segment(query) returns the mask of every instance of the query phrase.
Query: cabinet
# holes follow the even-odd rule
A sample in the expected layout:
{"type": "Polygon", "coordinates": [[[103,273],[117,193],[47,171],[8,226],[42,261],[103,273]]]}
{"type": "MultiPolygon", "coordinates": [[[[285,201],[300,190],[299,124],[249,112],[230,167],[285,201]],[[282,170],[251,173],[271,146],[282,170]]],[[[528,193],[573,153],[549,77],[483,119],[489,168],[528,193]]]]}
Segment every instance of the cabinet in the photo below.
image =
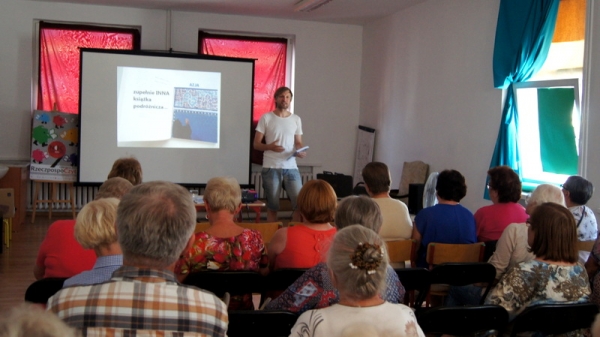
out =
{"type": "Polygon", "coordinates": [[[13,219],[13,231],[19,231],[26,218],[27,196],[27,184],[29,176],[29,165],[27,164],[12,165],[6,162],[5,165],[9,166],[9,170],[5,176],[0,181],[0,188],[13,188],[14,192],[14,199],[16,211],[15,216],[13,219]]]}

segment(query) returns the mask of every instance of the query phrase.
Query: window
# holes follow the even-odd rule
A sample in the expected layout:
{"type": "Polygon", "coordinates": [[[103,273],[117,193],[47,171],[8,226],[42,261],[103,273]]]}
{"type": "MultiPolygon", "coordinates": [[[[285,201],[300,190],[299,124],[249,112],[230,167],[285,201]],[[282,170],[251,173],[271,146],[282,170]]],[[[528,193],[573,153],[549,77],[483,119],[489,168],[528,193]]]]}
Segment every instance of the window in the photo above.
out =
{"type": "Polygon", "coordinates": [[[139,49],[140,43],[140,32],[136,29],[131,29],[95,26],[60,24],[40,22],[39,27],[39,77],[37,110],[56,110],[76,114],[79,110],[79,94],[80,48],[123,49],[139,49]]]}
{"type": "MultiPolygon", "coordinates": [[[[254,79],[254,97],[252,117],[252,139],[255,133],[255,127],[263,114],[273,109],[273,94],[277,88],[286,85],[288,40],[283,38],[268,38],[211,34],[204,32],[199,32],[199,53],[210,55],[256,59],[254,79]]],[[[251,161],[257,164],[262,164],[262,152],[252,150],[251,161]]]]}

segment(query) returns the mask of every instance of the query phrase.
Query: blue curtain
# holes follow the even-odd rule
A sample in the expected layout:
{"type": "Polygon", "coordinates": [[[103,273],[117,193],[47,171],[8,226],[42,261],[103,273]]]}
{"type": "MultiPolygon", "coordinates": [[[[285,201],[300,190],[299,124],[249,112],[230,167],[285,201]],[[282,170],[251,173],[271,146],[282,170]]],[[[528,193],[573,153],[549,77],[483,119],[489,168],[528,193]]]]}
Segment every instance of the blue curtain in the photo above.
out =
{"type": "MultiPolygon", "coordinates": [[[[534,75],[541,67],[545,61],[551,44],[560,0],[501,0],[497,24],[493,61],[494,84],[496,88],[507,89],[497,141],[491,161],[490,168],[502,165],[510,166],[520,175],[520,161],[517,136],[518,122],[518,114],[513,89],[513,83],[526,81],[534,75]]],[[[486,187],[484,194],[485,199],[489,199],[489,194],[486,187]]]]}

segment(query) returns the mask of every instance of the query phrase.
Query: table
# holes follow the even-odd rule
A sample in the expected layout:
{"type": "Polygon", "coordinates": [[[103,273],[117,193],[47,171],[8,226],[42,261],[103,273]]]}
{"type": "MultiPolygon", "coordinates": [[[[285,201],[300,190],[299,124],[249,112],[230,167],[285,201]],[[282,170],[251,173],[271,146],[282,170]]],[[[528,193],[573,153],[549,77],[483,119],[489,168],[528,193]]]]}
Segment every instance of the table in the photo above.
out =
{"type": "MultiPolygon", "coordinates": [[[[242,204],[246,207],[246,209],[252,210],[256,213],[255,220],[256,223],[260,223],[261,213],[261,208],[266,206],[265,202],[256,201],[255,202],[242,204]]],[[[196,211],[205,211],[204,202],[196,202],[195,205],[196,211]]],[[[242,212],[241,210],[238,214],[238,222],[242,222],[242,212]]]]}

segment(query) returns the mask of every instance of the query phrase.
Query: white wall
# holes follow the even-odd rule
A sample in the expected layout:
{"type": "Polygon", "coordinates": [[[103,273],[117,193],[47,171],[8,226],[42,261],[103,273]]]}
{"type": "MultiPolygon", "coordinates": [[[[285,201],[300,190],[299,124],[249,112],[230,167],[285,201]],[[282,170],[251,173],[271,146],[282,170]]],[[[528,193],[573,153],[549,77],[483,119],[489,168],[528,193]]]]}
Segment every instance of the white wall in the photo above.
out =
{"type": "Polygon", "coordinates": [[[331,24],[197,13],[172,12],[170,22],[171,35],[170,46],[166,35],[169,14],[165,11],[134,9],[129,8],[47,3],[17,0],[2,0],[2,9],[0,13],[0,39],[0,74],[0,124],[2,128],[0,143],[4,145],[0,152],[0,160],[20,160],[29,158],[33,67],[34,23],[35,19],[75,22],[133,25],[142,27],[142,49],[164,50],[171,46],[175,51],[196,52],[198,30],[238,31],[294,37],[296,42],[294,96],[295,105],[294,110],[303,120],[304,142],[311,147],[308,156],[299,163],[320,164],[322,169],[350,174],[353,169],[356,136],[359,114],[362,32],[361,26],[331,24]]]}

